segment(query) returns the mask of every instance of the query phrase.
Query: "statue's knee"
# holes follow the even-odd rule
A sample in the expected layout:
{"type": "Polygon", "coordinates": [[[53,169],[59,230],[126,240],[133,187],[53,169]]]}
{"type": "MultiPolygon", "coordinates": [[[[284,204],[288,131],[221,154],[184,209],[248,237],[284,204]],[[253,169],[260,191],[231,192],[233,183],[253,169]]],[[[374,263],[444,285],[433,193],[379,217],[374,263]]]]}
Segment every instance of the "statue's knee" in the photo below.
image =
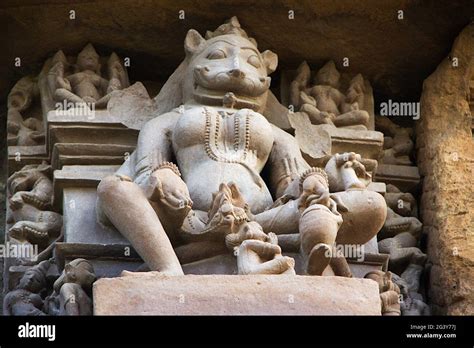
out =
{"type": "Polygon", "coordinates": [[[64,88],[59,88],[57,89],[56,89],[53,96],[54,100],[59,101],[69,100],[70,96],[72,93],[64,88]]]}
{"type": "Polygon", "coordinates": [[[308,255],[314,246],[321,243],[331,245],[336,241],[336,239],[341,220],[340,216],[334,214],[324,206],[318,205],[313,205],[308,208],[305,211],[302,215],[299,224],[299,229],[301,241],[301,245],[302,251],[308,255]]]}
{"type": "Polygon", "coordinates": [[[99,184],[97,190],[98,197],[100,201],[106,200],[110,198],[114,198],[121,195],[131,184],[133,184],[130,178],[116,175],[112,175],[103,179],[99,184]]]}
{"type": "Polygon", "coordinates": [[[362,112],[361,111],[359,118],[360,116],[360,122],[364,124],[364,125],[368,125],[369,123],[370,117],[369,113],[363,110],[361,110],[362,112]]]}

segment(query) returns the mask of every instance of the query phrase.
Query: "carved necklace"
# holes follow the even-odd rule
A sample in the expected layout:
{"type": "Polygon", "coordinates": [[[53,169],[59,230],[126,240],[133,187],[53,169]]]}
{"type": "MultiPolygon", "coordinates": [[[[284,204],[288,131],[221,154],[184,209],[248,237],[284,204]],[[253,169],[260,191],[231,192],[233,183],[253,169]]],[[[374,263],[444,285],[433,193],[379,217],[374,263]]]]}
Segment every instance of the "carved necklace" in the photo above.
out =
{"type": "Polygon", "coordinates": [[[220,113],[205,107],[202,109],[206,119],[205,130],[205,151],[209,158],[217,162],[234,163],[240,164],[248,170],[254,181],[260,188],[265,187],[264,181],[251,165],[247,163],[250,143],[250,109],[242,118],[238,111],[233,113],[222,112],[220,113]],[[222,137],[221,120],[224,121],[224,126],[228,126],[229,117],[234,115],[233,126],[233,138],[231,142],[226,141],[225,135],[222,137]],[[232,143],[231,147],[228,143],[232,143]]]}
{"type": "Polygon", "coordinates": [[[206,107],[203,110],[206,118],[205,135],[205,150],[210,159],[216,161],[230,163],[243,163],[247,156],[249,150],[250,136],[250,110],[243,116],[237,112],[232,113],[224,112],[219,113],[206,107]],[[222,123],[225,128],[231,116],[234,116],[233,125],[233,133],[232,146],[229,146],[225,135],[222,134],[222,123]]]}

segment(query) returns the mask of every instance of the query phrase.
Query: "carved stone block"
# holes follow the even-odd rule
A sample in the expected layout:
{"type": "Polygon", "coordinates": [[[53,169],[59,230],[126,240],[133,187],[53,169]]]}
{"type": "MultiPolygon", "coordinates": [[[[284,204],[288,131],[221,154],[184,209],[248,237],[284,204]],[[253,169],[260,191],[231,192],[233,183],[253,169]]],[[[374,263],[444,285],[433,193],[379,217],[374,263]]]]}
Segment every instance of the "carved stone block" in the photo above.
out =
{"type": "Polygon", "coordinates": [[[414,189],[419,185],[420,181],[420,176],[418,168],[413,166],[392,165],[384,164],[379,164],[375,176],[375,180],[394,185],[403,192],[408,192],[414,189]]]}
{"type": "Polygon", "coordinates": [[[101,315],[303,315],[380,315],[380,298],[377,283],[371,280],[337,277],[314,277],[271,275],[236,276],[211,275],[163,276],[156,272],[142,273],[110,279],[101,279],[94,283],[94,315],[101,315]]]}
{"type": "Polygon", "coordinates": [[[291,125],[295,131],[295,137],[306,160],[311,164],[316,165],[323,161],[335,153],[354,152],[358,153],[365,159],[370,159],[377,160],[381,155],[383,148],[383,133],[375,131],[365,130],[358,130],[343,128],[339,128],[329,125],[313,125],[304,113],[297,112],[290,115],[289,119],[291,125]]]}

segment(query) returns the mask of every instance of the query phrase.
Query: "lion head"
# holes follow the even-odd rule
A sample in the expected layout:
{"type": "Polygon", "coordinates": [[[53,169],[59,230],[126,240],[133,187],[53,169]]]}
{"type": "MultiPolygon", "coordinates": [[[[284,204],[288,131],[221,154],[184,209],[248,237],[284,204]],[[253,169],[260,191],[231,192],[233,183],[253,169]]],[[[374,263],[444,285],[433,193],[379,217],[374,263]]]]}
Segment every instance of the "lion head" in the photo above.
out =
{"type": "Polygon", "coordinates": [[[257,47],[256,41],[248,36],[245,31],[241,28],[237,18],[234,17],[213,32],[207,32],[204,39],[197,31],[192,29],[188,31],[184,44],[186,58],[165,85],[160,93],[155,99],[161,106],[165,110],[182,103],[187,104],[194,103],[219,106],[228,105],[238,108],[249,108],[261,113],[265,107],[271,79],[268,75],[276,69],[277,63],[277,55],[268,50],[261,53],[257,47]],[[176,90],[179,85],[180,91],[176,90]]]}

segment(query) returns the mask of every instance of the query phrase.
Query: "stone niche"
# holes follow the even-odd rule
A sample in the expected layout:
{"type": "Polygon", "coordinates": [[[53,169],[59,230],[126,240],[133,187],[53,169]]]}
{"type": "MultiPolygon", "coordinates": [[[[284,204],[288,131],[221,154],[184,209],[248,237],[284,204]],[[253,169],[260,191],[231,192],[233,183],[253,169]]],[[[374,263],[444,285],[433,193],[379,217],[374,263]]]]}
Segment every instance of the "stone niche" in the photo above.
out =
{"type": "MultiPolygon", "coordinates": [[[[160,77],[154,63],[130,69],[121,48],[101,40],[67,46],[55,45],[36,71],[14,82],[8,96],[8,161],[6,243],[17,249],[33,250],[38,257],[20,254],[4,259],[4,314],[11,315],[399,315],[472,314],[472,210],[472,124],[470,95],[474,89],[472,24],[463,31],[455,43],[449,58],[459,58],[456,68],[447,58],[424,83],[419,122],[400,124],[377,114],[375,100],[403,97],[402,87],[410,84],[398,78],[384,85],[377,71],[354,58],[356,68],[345,69],[340,52],[329,49],[325,54],[301,51],[291,58],[279,39],[258,30],[253,18],[231,16],[223,23],[210,22],[181,32],[179,49],[174,47],[171,56],[162,50],[150,52],[173,61],[160,77]]],[[[124,47],[125,52],[142,50],[138,41],[136,47],[124,47]]]]}

